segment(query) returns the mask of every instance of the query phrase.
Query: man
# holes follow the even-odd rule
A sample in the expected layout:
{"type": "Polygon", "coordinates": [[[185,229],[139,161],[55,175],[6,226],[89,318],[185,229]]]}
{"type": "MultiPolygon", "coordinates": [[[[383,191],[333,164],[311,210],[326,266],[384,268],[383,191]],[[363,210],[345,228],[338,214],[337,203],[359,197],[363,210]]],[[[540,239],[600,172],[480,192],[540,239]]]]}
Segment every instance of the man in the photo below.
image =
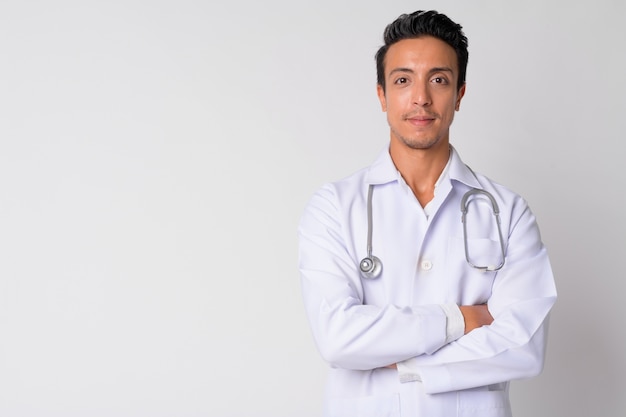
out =
{"type": "Polygon", "coordinates": [[[318,349],[330,368],[323,415],[337,417],[382,416],[512,416],[508,393],[509,381],[538,375],[543,367],[549,313],[557,297],[547,252],[541,240],[534,215],[520,196],[465,166],[450,143],[448,131],[465,92],[465,76],[468,57],[467,40],[460,26],[436,11],[420,11],[399,17],[385,29],[384,44],[376,54],[378,77],[377,94],[390,126],[390,144],[372,165],[342,180],[323,186],[310,200],[301,218],[299,263],[305,307],[318,349]],[[461,222],[461,206],[466,213],[461,222]]]}

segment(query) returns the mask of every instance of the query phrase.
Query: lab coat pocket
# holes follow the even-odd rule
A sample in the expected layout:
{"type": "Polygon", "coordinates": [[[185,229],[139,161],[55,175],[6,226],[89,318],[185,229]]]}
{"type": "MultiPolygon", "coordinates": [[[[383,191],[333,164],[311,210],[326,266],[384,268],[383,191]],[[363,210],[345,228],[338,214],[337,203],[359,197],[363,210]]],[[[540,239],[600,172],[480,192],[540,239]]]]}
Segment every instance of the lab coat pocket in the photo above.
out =
{"type": "Polygon", "coordinates": [[[385,396],[373,396],[353,398],[335,398],[329,400],[328,409],[328,417],[400,417],[400,403],[399,394],[392,394],[385,396]]]}
{"type": "MultiPolygon", "coordinates": [[[[496,272],[480,270],[471,266],[466,259],[464,239],[460,238],[450,238],[448,244],[448,260],[446,264],[447,272],[446,277],[449,281],[450,299],[462,304],[476,304],[485,303],[490,297],[496,272]]],[[[490,239],[480,238],[467,238],[468,251],[472,264],[479,266],[485,266],[499,263],[502,257],[499,243],[490,239]]]]}
{"type": "Polygon", "coordinates": [[[458,393],[458,417],[512,417],[510,403],[507,391],[479,391],[462,391],[458,393]]]}
{"type": "Polygon", "coordinates": [[[485,268],[485,267],[493,270],[503,262],[502,250],[499,242],[484,238],[467,238],[467,255],[465,252],[465,244],[463,241],[463,246],[457,244],[457,249],[463,249],[463,258],[468,265],[473,264],[477,270],[485,268]]]}

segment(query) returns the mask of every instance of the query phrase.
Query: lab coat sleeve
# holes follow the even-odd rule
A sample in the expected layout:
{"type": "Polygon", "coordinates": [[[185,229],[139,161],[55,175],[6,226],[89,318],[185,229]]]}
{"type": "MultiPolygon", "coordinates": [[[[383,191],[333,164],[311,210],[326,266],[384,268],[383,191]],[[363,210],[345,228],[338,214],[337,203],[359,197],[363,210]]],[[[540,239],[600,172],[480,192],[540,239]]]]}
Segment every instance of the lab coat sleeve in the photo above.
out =
{"type": "Polygon", "coordinates": [[[393,305],[377,306],[364,304],[358,261],[350,252],[347,233],[341,218],[342,211],[333,187],[328,185],[314,195],[305,209],[298,228],[299,242],[299,265],[304,303],[314,339],[323,358],[334,367],[357,370],[369,370],[385,366],[406,358],[423,354],[432,354],[446,343],[446,315],[441,307],[437,305],[414,307],[402,307],[393,305]]]}
{"type": "Polygon", "coordinates": [[[488,307],[494,319],[491,325],[478,328],[431,354],[418,356],[403,362],[404,380],[401,374],[401,382],[407,382],[407,375],[416,375],[423,383],[426,392],[431,394],[471,388],[537,376],[543,370],[549,315],[556,298],[556,289],[546,249],[542,243],[535,218],[526,204],[522,202],[518,208],[521,213],[511,226],[505,266],[496,275],[488,307]]]}

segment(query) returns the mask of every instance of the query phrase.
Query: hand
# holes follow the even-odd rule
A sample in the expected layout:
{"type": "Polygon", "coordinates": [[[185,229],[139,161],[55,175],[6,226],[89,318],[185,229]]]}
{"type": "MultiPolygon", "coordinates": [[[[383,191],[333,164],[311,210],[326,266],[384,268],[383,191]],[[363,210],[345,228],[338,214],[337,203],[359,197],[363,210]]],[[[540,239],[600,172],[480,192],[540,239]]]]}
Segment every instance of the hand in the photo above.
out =
{"type": "Polygon", "coordinates": [[[481,305],[469,306],[459,306],[460,310],[464,317],[465,327],[465,335],[471,331],[484,325],[488,325],[493,322],[493,318],[489,312],[486,303],[481,305]]]}

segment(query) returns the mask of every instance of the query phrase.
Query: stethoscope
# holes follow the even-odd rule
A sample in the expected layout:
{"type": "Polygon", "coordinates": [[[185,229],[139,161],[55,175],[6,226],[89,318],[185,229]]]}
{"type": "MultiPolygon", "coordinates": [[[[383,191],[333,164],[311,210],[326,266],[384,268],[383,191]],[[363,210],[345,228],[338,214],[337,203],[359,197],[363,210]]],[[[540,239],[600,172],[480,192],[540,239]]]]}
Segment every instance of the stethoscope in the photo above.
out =
{"type": "MultiPolygon", "coordinates": [[[[489,271],[497,271],[501,269],[505,262],[505,248],[501,229],[499,213],[499,208],[492,194],[485,190],[476,188],[472,188],[464,194],[461,200],[461,220],[463,224],[463,236],[465,255],[467,263],[474,268],[484,272],[489,271]],[[496,265],[481,266],[473,263],[470,259],[468,245],[466,216],[470,202],[476,200],[469,198],[476,195],[481,195],[485,196],[490,200],[497,227],[501,252],[501,261],[496,265]]],[[[364,278],[369,279],[374,279],[379,277],[382,271],[382,261],[377,257],[372,254],[372,216],[372,198],[374,185],[370,184],[368,189],[367,206],[367,221],[368,225],[367,242],[367,256],[361,260],[359,266],[364,278]]]]}

